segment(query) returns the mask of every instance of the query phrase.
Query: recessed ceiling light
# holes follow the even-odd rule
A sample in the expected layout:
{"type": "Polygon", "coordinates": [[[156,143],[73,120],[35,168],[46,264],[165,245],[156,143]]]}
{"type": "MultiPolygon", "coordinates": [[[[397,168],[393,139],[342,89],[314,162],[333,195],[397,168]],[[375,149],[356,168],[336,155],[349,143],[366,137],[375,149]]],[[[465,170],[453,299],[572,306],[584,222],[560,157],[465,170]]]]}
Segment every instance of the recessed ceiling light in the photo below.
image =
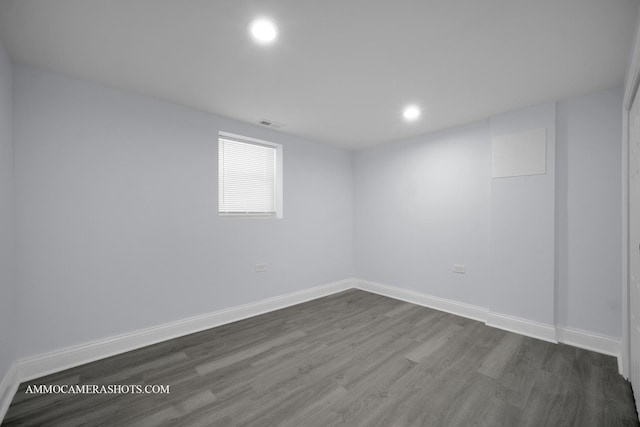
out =
{"type": "Polygon", "coordinates": [[[269,43],[275,40],[278,32],[277,28],[273,22],[269,20],[265,19],[255,19],[250,25],[250,31],[255,40],[259,42],[264,44],[269,43]]]}
{"type": "Polygon", "coordinates": [[[403,117],[408,121],[411,121],[415,120],[420,117],[421,112],[419,108],[416,106],[408,106],[404,109],[403,113],[403,117]]]}

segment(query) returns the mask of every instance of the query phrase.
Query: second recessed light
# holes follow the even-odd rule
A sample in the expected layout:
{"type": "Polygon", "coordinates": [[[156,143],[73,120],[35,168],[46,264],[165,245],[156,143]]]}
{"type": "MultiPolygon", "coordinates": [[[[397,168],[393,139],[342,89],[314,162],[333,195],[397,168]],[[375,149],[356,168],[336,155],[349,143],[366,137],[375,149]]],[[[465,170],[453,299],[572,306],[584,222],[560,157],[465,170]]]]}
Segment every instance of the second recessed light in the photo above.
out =
{"type": "Polygon", "coordinates": [[[411,105],[413,106],[408,106],[404,109],[403,113],[403,117],[408,121],[412,121],[417,119],[420,117],[421,113],[420,109],[416,106],[411,105]]]}
{"type": "Polygon", "coordinates": [[[270,20],[261,18],[253,21],[250,25],[250,32],[254,39],[260,43],[267,44],[273,42],[277,37],[278,31],[276,25],[270,20]]]}

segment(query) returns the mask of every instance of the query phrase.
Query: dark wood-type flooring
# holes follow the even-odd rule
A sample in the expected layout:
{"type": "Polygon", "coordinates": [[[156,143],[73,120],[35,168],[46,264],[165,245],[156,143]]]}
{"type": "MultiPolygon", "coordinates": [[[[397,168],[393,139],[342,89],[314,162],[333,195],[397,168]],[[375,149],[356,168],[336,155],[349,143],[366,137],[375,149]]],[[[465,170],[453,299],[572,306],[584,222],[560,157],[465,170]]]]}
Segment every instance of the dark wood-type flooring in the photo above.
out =
{"type": "Polygon", "coordinates": [[[561,344],[557,345],[492,328],[478,322],[358,290],[348,291],[119,355],[21,384],[2,425],[93,426],[294,426],[536,426],[638,426],[630,385],[619,376],[615,358],[561,344]],[[45,394],[25,394],[27,384],[170,384],[170,394],[45,394]]]}

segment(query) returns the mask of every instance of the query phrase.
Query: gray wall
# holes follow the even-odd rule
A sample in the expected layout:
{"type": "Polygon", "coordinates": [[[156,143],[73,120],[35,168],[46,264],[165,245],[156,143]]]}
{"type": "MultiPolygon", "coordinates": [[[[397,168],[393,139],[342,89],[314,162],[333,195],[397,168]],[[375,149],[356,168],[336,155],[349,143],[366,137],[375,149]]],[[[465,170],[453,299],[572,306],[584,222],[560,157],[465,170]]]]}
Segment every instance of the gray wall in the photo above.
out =
{"type": "Polygon", "coordinates": [[[484,121],[366,150],[355,152],[354,167],[356,275],[361,278],[457,301],[486,306],[490,271],[489,245],[490,231],[490,158],[488,121],[484,121]],[[451,274],[452,263],[464,264],[467,271],[465,275],[451,274]]]}
{"type": "Polygon", "coordinates": [[[533,129],[547,129],[546,141],[547,153],[546,174],[491,179],[491,241],[489,250],[491,254],[491,279],[488,285],[489,293],[489,303],[487,307],[493,312],[518,317],[551,325],[555,323],[555,263],[555,143],[556,113],[555,102],[506,113],[490,118],[491,137],[533,129]]]}
{"type": "Polygon", "coordinates": [[[16,208],[18,220],[18,272],[23,303],[20,312],[22,340],[19,356],[27,356],[312,287],[353,276],[352,153],[298,139],[286,135],[32,68],[20,65],[14,67],[15,109],[16,208]],[[222,218],[217,215],[217,132],[221,130],[284,144],[284,220],[222,218]],[[255,263],[268,262],[268,272],[255,273],[255,263]]]}
{"type": "Polygon", "coordinates": [[[357,277],[488,308],[493,312],[549,324],[557,324],[619,338],[621,334],[621,230],[620,152],[621,148],[622,94],[620,88],[498,115],[486,121],[356,152],[354,156],[355,269],[357,277]],[[547,175],[490,180],[491,136],[543,127],[548,129],[547,175]],[[466,265],[467,273],[459,276],[450,271],[453,263],[466,265]]]}
{"type": "MultiPolygon", "coordinates": [[[[352,153],[260,128],[20,65],[13,67],[16,195],[19,293],[13,290],[10,269],[3,269],[3,314],[15,324],[15,303],[19,299],[21,342],[19,356],[28,356],[351,277],[358,277],[475,305],[522,318],[578,328],[615,337],[620,337],[620,208],[621,91],[616,89],[513,112],[455,128],[352,153]],[[284,220],[221,219],[217,214],[217,133],[220,129],[284,144],[284,220]],[[548,176],[490,180],[490,136],[537,127],[549,128],[548,176]],[[452,263],[466,264],[466,275],[452,274],[452,263]],[[258,261],[270,264],[267,273],[254,273],[258,261]],[[499,243],[518,232],[506,248],[499,243]]],[[[0,107],[0,120],[4,120],[2,153],[11,152],[11,101],[0,107]]],[[[11,168],[8,162],[0,206],[11,212],[11,168]]],[[[9,61],[3,57],[3,79],[0,90],[11,86],[9,61]]],[[[13,359],[12,346],[6,356],[0,349],[0,364],[13,359]]],[[[2,261],[10,264],[11,248],[6,244],[2,261]]],[[[2,337],[11,341],[14,329],[6,326],[2,337]]],[[[2,221],[3,232],[11,233],[11,220],[2,221]]]]}
{"type": "Polygon", "coordinates": [[[621,336],[621,243],[621,182],[622,106],[623,92],[621,88],[586,95],[558,102],[558,160],[559,164],[558,189],[558,240],[558,322],[563,325],[616,337],[621,336]]]}
{"type": "Polygon", "coordinates": [[[0,45],[0,380],[1,382],[16,356],[17,318],[17,297],[14,270],[14,208],[13,185],[13,155],[12,106],[12,69],[11,62],[0,45]]]}

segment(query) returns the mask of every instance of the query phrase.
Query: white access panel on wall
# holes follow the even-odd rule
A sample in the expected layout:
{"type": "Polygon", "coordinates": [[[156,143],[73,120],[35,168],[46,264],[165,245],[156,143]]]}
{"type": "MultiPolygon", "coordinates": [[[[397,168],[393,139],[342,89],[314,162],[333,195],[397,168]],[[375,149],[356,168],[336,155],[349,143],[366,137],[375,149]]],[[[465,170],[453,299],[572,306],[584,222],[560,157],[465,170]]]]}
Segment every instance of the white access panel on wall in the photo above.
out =
{"type": "Polygon", "coordinates": [[[546,128],[525,131],[504,135],[496,136],[492,138],[492,178],[499,178],[529,175],[537,175],[546,173],[546,128]]]}

